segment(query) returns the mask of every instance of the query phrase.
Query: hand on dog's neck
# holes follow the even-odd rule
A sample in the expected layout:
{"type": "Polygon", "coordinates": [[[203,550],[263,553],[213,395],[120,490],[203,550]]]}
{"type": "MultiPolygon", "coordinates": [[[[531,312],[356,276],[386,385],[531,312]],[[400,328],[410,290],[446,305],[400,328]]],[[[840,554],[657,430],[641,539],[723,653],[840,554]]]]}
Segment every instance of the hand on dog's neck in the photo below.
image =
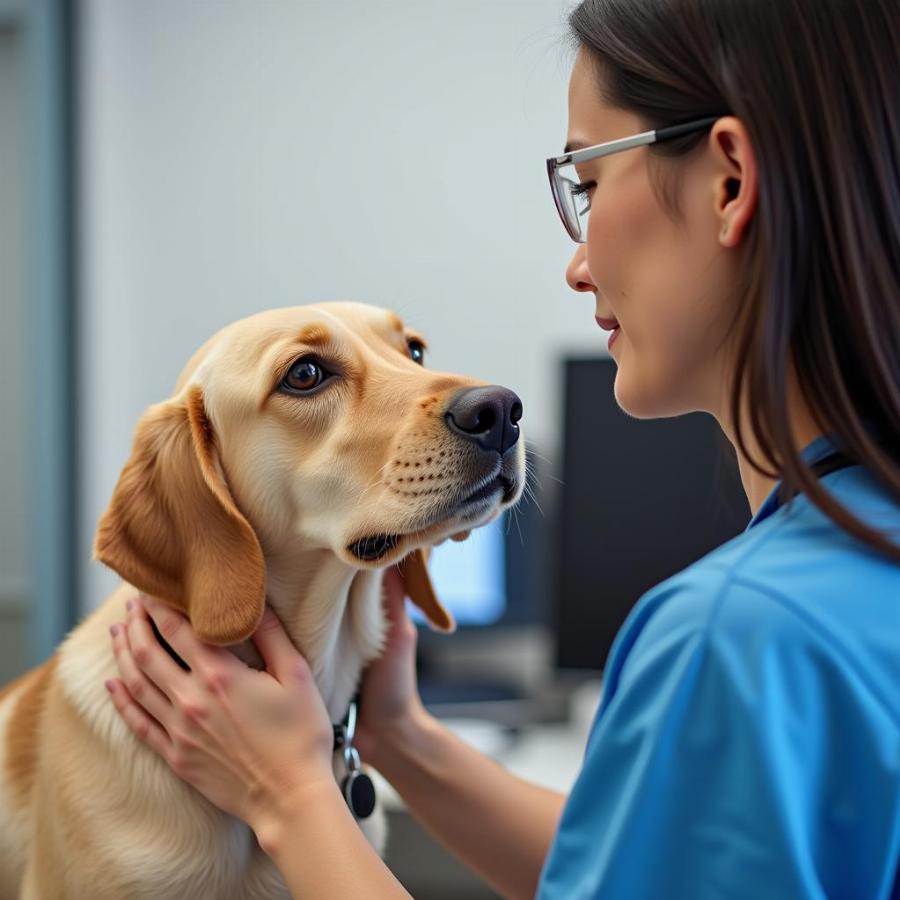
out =
{"type": "MultiPolygon", "coordinates": [[[[350,567],[329,553],[318,554],[313,566],[300,565],[305,575],[300,587],[270,573],[267,600],[283,623],[290,638],[309,664],[332,719],[339,721],[346,712],[350,699],[356,692],[360,672],[365,664],[380,653],[384,628],[384,616],[381,609],[382,570],[361,570],[350,567]]],[[[251,639],[227,648],[239,659],[253,669],[265,669],[265,662],[251,639]]],[[[183,669],[189,668],[153,625],[157,639],[183,669]]]]}
{"type": "MultiPolygon", "coordinates": [[[[357,691],[359,674],[366,663],[380,652],[385,622],[381,607],[382,570],[358,570],[343,563],[331,553],[312,554],[313,559],[290,565],[294,583],[269,571],[267,600],[281,620],[293,643],[309,663],[322,696],[333,719],[338,722],[344,715],[350,699],[357,691]]],[[[251,639],[227,648],[248,666],[260,670],[266,668],[263,659],[251,639]]],[[[159,641],[182,668],[189,668],[153,625],[153,629],[159,641]]]]}
{"type": "MultiPolygon", "coordinates": [[[[361,669],[381,651],[385,622],[381,598],[382,570],[360,570],[349,566],[328,550],[311,550],[267,559],[267,601],[277,614],[294,644],[307,660],[333,721],[340,721],[356,689],[361,669]]],[[[237,655],[249,664],[263,665],[254,645],[248,641],[234,648],[237,655]]]]}

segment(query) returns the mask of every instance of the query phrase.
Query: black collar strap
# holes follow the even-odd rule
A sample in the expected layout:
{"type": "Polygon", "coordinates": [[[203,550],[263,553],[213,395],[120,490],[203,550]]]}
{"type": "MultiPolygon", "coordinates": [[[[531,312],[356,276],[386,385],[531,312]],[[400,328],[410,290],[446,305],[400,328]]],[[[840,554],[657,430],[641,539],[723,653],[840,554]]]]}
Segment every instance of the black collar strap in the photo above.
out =
{"type": "Polygon", "coordinates": [[[187,663],[181,658],[161,634],[156,624],[152,618],[148,617],[152,630],[160,644],[180,667],[185,671],[190,672],[191,670],[187,663]]]}
{"type": "MultiPolygon", "coordinates": [[[[835,451],[818,460],[809,467],[817,478],[821,478],[835,471],[858,464],[840,451],[835,451]]],[[[787,491],[783,482],[779,491],[779,505],[786,503],[798,494],[796,490],[787,491]]]]}

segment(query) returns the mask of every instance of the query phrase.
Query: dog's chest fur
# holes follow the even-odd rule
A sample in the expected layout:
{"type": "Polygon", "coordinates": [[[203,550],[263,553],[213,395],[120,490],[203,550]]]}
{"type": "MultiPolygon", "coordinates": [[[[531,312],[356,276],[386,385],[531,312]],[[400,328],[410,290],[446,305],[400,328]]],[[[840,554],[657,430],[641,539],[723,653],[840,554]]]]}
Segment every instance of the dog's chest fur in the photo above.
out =
{"type": "MultiPolygon", "coordinates": [[[[67,818],[82,823],[73,834],[53,832],[51,842],[69,870],[71,897],[112,898],[190,897],[194,900],[273,900],[290,897],[281,878],[248,826],[220,811],[174,775],[166,763],[138,741],[116,713],[102,683],[118,674],[108,635],[109,624],[125,619],[124,602],[136,592],[124,584],[68,637],[60,649],[56,679],[57,704],[68,707],[68,716],[80,731],[80,755],[58,745],[62,736],[51,726],[57,712],[50,703],[44,713],[40,735],[42,767],[55,758],[72,760],[72,765],[42,771],[33,804],[37,818],[45,817],[52,832],[54,791],[63,792],[75,807],[66,811],[67,818]]],[[[356,572],[337,565],[325,566],[310,574],[302,601],[287,596],[284,583],[274,578],[269,599],[312,668],[333,721],[340,721],[357,687],[361,669],[381,648],[385,623],[381,605],[381,572],[356,572]]],[[[384,811],[379,807],[360,826],[379,854],[386,840],[384,811]]]]}

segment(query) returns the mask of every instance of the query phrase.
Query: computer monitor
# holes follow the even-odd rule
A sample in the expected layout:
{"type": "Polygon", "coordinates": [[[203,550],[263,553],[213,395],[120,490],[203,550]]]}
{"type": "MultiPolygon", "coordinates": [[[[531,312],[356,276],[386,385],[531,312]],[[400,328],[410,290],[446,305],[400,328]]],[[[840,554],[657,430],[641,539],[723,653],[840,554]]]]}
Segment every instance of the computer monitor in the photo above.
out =
{"type": "Polygon", "coordinates": [[[606,357],[564,361],[564,425],[561,502],[557,545],[555,607],[558,667],[565,669],[602,669],[617,630],[634,604],[645,592],[744,530],[750,519],[749,505],[741,484],[733,449],[713,417],[700,412],[668,419],[638,420],[624,413],[613,396],[617,364],[606,357]]]}

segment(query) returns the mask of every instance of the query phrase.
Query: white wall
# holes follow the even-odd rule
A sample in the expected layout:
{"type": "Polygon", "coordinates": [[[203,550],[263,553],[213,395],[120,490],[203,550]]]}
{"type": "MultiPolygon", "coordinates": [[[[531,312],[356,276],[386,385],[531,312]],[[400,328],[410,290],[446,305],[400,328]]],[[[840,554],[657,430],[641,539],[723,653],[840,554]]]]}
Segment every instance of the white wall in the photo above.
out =
{"type": "MultiPolygon", "coordinates": [[[[266,0],[83,0],[81,93],[82,401],[82,558],[89,558],[91,535],[129,451],[131,431],[145,406],[166,397],[192,350],[222,324],[264,308],[347,297],[392,307],[430,337],[430,366],[469,373],[516,389],[524,401],[526,433],[552,458],[558,443],[559,357],[564,348],[605,354],[606,337],[593,322],[593,300],[568,291],[563,270],[573,248],[555,215],[543,163],[565,143],[567,68],[564,0],[346,0],[337,3],[266,0]]],[[[86,569],[82,589],[87,607],[96,604],[116,580],[94,563],[86,569]]]]}

